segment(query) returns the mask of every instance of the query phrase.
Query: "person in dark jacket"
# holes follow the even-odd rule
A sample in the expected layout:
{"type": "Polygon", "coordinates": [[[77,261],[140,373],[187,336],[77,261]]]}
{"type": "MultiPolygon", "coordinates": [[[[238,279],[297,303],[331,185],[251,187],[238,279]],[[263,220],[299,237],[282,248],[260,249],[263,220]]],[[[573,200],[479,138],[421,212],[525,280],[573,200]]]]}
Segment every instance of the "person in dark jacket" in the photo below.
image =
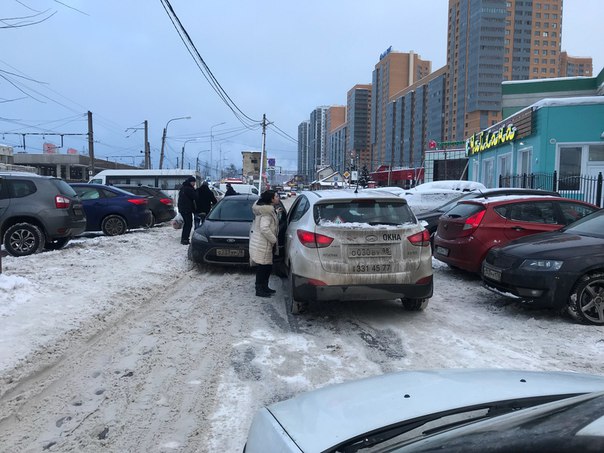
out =
{"type": "Polygon", "coordinates": [[[225,196],[236,195],[239,193],[235,191],[230,183],[227,183],[226,186],[226,191],[225,196]]]}
{"type": "Polygon", "coordinates": [[[213,193],[210,189],[207,182],[205,180],[197,190],[197,209],[195,217],[195,228],[198,227],[202,217],[205,217],[209,212],[213,206],[217,203],[217,199],[213,193]]]}
{"type": "Polygon", "coordinates": [[[184,220],[181,237],[181,244],[186,245],[190,244],[190,235],[193,224],[193,216],[197,209],[197,194],[195,188],[196,179],[192,176],[188,176],[184,181],[179,192],[177,208],[184,220]]]}

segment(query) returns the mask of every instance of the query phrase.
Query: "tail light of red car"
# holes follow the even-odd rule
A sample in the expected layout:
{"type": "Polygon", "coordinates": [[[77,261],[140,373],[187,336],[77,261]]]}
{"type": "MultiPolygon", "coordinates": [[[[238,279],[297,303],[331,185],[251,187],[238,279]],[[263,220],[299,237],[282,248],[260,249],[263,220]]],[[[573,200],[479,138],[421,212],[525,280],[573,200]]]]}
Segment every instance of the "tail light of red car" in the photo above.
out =
{"type": "Polygon", "coordinates": [[[332,243],[334,239],[328,236],[315,233],[304,230],[297,230],[297,234],[298,238],[303,245],[309,248],[323,248],[328,247],[332,243]]]}
{"type": "Polygon", "coordinates": [[[426,247],[430,246],[430,235],[429,230],[425,229],[420,232],[410,236],[407,238],[411,244],[415,246],[426,247]]]}
{"type": "Polygon", "coordinates": [[[463,229],[465,232],[469,233],[474,231],[480,224],[486,212],[486,209],[484,209],[479,212],[467,218],[464,224],[463,229]]]}
{"type": "Polygon", "coordinates": [[[68,209],[70,205],[70,199],[61,195],[56,195],[55,198],[55,207],[58,209],[68,209]]]}

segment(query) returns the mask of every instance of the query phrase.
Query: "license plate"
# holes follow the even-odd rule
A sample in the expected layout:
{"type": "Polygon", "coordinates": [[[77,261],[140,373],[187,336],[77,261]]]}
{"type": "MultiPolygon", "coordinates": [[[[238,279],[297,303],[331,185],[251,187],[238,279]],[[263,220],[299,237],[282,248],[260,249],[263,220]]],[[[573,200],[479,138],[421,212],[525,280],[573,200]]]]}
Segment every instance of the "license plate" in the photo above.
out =
{"type": "Polygon", "coordinates": [[[355,258],[378,257],[388,257],[392,256],[392,251],[391,247],[387,246],[367,247],[359,247],[351,246],[348,250],[348,254],[349,258],[355,258]]]}
{"type": "Polygon", "coordinates": [[[501,274],[502,274],[500,270],[495,269],[485,266],[483,266],[483,274],[486,278],[499,282],[501,281],[501,274]]]}
{"type": "Polygon", "coordinates": [[[356,264],[352,266],[352,273],[385,273],[392,272],[392,264],[388,263],[383,264],[356,264]]]}
{"type": "Polygon", "coordinates": [[[216,254],[217,256],[226,257],[244,257],[245,255],[245,251],[240,249],[216,249],[216,254]]]}
{"type": "Polygon", "coordinates": [[[449,249],[440,246],[436,246],[435,250],[437,254],[445,256],[448,256],[449,254],[449,249]]]}

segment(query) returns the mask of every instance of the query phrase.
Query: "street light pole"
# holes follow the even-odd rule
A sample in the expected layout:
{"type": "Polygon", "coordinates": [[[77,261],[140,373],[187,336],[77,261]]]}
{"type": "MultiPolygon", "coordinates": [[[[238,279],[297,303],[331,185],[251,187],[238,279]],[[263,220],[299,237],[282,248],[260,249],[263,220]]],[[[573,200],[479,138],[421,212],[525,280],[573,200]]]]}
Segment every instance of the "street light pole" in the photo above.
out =
{"type": "Polygon", "coordinates": [[[206,150],[202,150],[198,152],[196,159],[196,171],[198,172],[200,171],[199,162],[199,155],[203,152],[207,152],[211,150],[207,149],[206,150]]]}
{"type": "Polygon", "coordinates": [[[182,147],[181,158],[180,168],[183,169],[184,167],[184,161],[185,149],[186,143],[197,140],[199,138],[192,138],[194,139],[185,140],[182,147]]]}
{"type": "MultiPolygon", "coordinates": [[[[211,146],[210,151],[210,173],[211,173],[211,169],[213,158],[213,128],[227,123],[223,122],[222,122],[212,125],[210,128],[210,137],[211,141],[210,142],[211,146]]],[[[211,178],[211,174],[210,175],[211,178]]]]}
{"type": "Polygon", "coordinates": [[[159,169],[162,169],[163,167],[164,153],[165,145],[167,130],[169,123],[172,121],[184,119],[191,119],[190,115],[185,117],[179,117],[170,119],[166,124],[166,125],[163,130],[162,140],[161,147],[159,165],[159,169]]]}

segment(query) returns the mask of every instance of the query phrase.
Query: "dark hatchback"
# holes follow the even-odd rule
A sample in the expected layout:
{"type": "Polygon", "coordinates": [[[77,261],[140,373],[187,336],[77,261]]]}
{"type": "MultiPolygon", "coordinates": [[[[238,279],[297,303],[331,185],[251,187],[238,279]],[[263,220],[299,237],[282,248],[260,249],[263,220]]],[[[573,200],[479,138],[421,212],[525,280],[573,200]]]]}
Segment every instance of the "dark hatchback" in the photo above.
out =
{"type": "Polygon", "coordinates": [[[109,236],[124,234],[129,229],[147,227],[150,223],[152,214],[148,207],[147,198],[130,193],[116,187],[99,184],[81,183],[72,183],[71,186],[80,198],[86,215],[86,231],[100,231],[109,236]]]}
{"type": "Polygon", "coordinates": [[[481,275],[486,288],[505,296],[537,306],[556,308],[567,312],[578,321],[596,325],[604,325],[604,210],[600,210],[560,230],[526,237],[490,251],[483,262],[481,275]]]}
{"type": "Polygon", "coordinates": [[[146,197],[148,201],[148,207],[152,214],[150,226],[168,221],[172,219],[176,216],[176,212],[174,208],[174,203],[173,199],[159,188],[141,185],[116,185],[114,186],[133,194],[146,197]]]}
{"type": "MultiPolygon", "coordinates": [[[[223,198],[210,212],[205,218],[202,224],[194,231],[188,253],[189,259],[203,265],[211,264],[218,265],[249,265],[249,233],[254,217],[252,207],[259,197],[250,193],[245,195],[235,195],[223,198]]],[[[279,256],[283,256],[282,249],[279,256]]]]}
{"type": "Polygon", "coordinates": [[[538,189],[522,188],[495,188],[486,190],[468,192],[438,207],[433,210],[417,214],[417,220],[426,222],[426,228],[432,236],[437,232],[439,217],[454,207],[461,201],[469,200],[477,198],[483,198],[487,199],[497,197],[512,195],[528,195],[561,196],[556,192],[538,189]]]}

